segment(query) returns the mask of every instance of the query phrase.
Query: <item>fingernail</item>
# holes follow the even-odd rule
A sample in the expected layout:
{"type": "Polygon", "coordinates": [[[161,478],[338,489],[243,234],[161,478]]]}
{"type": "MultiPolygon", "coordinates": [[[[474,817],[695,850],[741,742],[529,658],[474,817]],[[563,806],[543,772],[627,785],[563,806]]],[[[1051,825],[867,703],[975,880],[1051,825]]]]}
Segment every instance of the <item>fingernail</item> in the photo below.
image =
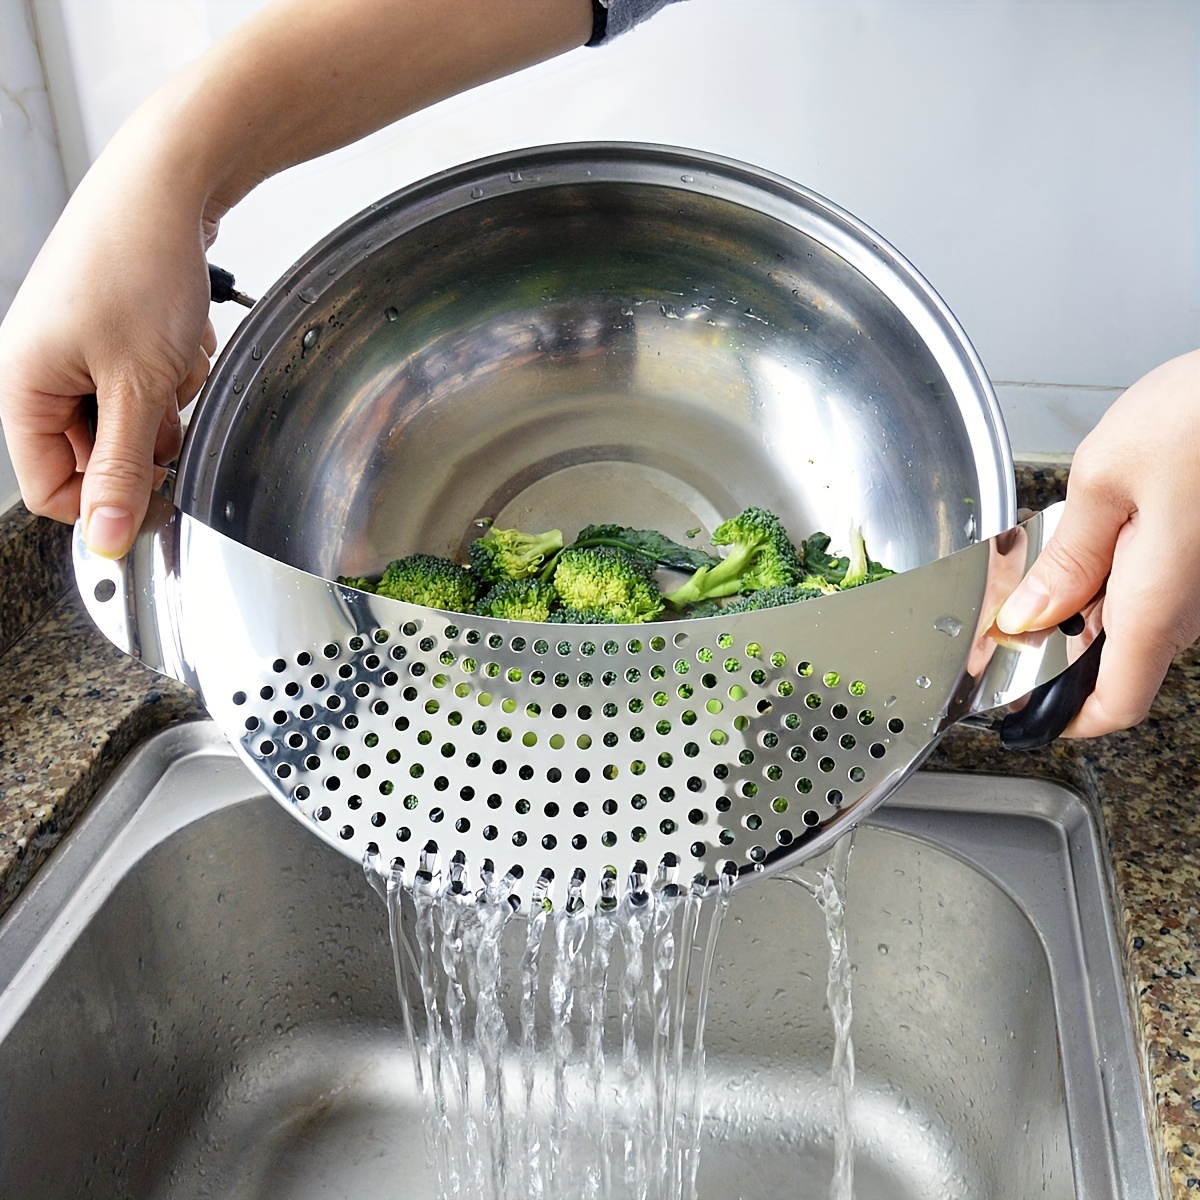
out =
{"type": "Polygon", "coordinates": [[[1032,627],[1045,610],[1049,597],[1049,593],[1044,584],[1036,577],[1030,576],[1025,579],[1004,603],[996,619],[996,624],[1003,632],[1014,634],[1024,632],[1032,627]]]}
{"type": "Polygon", "coordinates": [[[86,532],[86,539],[89,550],[98,555],[108,558],[118,558],[126,552],[132,540],[133,532],[133,517],[130,511],[116,506],[102,505],[93,509],[88,520],[86,532]]]}

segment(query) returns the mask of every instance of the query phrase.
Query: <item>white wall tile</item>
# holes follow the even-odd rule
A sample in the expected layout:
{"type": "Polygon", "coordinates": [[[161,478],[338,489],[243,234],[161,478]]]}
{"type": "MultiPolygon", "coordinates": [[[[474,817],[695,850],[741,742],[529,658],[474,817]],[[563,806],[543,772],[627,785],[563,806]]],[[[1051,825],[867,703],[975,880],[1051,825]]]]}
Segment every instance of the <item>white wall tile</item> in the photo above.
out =
{"type": "MultiPolygon", "coordinates": [[[[65,203],[66,193],[49,102],[35,40],[32,17],[25,0],[0,0],[0,319],[4,315],[37,252],[65,203]]],[[[16,479],[0,433],[0,512],[17,499],[16,479]]]]}
{"type": "MultiPolygon", "coordinates": [[[[269,181],[228,217],[213,258],[235,271],[247,290],[260,291],[321,235],[372,200],[433,171],[498,150],[551,141],[614,138],[674,143],[724,153],[778,171],[824,194],[870,223],[924,272],[958,315],[994,378],[1020,385],[999,389],[1017,452],[1071,451],[1111,397],[1157,363],[1200,343],[1200,3],[1179,0],[687,0],[602,51],[583,50],[437,106],[357,144],[269,181]]],[[[89,147],[95,152],[137,102],[178,65],[256,6],[249,0],[61,0],[89,147]]],[[[227,333],[237,315],[225,312],[220,319],[227,333]]]]}

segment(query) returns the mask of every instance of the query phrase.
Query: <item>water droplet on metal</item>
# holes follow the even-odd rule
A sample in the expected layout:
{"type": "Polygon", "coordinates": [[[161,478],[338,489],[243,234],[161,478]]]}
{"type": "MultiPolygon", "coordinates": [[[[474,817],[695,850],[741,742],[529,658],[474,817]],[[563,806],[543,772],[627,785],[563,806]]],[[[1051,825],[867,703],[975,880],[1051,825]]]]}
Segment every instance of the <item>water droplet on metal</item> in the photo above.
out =
{"type": "Polygon", "coordinates": [[[509,173],[509,181],[512,183],[518,183],[523,181],[523,178],[519,170],[516,170],[509,173]]]}
{"type": "Polygon", "coordinates": [[[963,622],[955,616],[947,614],[940,617],[933,623],[935,629],[951,637],[957,637],[961,632],[963,628],[963,622]]]}
{"type": "Polygon", "coordinates": [[[244,384],[240,381],[235,379],[232,383],[231,389],[234,394],[240,394],[244,388],[244,384]]]}
{"type": "Polygon", "coordinates": [[[387,321],[392,322],[398,320],[399,314],[398,310],[394,307],[389,307],[384,311],[384,315],[387,321]]]}
{"type": "Polygon", "coordinates": [[[253,361],[260,361],[262,357],[262,352],[261,347],[257,344],[253,344],[251,351],[251,356],[253,361]]]}
{"type": "Polygon", "coordinates": [[[298,294],[299,298],[303,303],[310,304],[315,303],[319,296],[319,293],[317,289],[310,287],[301,290],[298,294]]]}
{"type": "Polygon", "coordinates": [[[473,187],[470,192],[471,199],[479,199],[483,197],[484,193],[483,189],[479,187],[473,187]]]}
{"type": "Polygon", "coordinates": [[[224,507],[224,517],[226,521],[232,521],[235,514],[235,507],[232,501],[227,501],[224,507]]]}
{"type": "Polygon", "coordinates": [[[475,527],[482,529],[490,528],[494,522],[494,518],[490,516],[482,516],[475,519],[472,523],[475,527]]]}
{"type": "Polygon", "coordinates": [[[302,354],[315,348],[319,339],[319,331],[315,327],[307,331],[303,336],[301,344],[302,346],[302,354]]]}
{"type": "Polygon", "coordinates": [[[977,540],[977,527],[974,514],[970,514],[964,526],[964,533],[972,544],[977,540]]]}
{"type": "Polygon", "coordinates": [[[931,681],[928,677],[921,675],[923,676],[918,676],[915,682],[918,687],[924,689],[928,689],[931,685],[931,681]]]}
{"type": "Polygon", "coordinates": [[[694,182],[694,176],[687,174],[683,174],[681,177],[681,181],[685,183],[690,183],[694,182]]]}

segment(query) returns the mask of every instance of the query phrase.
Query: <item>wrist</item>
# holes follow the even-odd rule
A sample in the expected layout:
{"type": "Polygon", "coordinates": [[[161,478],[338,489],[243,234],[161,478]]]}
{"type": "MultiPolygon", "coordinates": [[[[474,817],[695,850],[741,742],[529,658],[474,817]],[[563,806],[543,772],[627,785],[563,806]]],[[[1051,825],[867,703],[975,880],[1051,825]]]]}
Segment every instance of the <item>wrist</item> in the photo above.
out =
{"type": "Polygon", "coordinates": [[[271,172],[248,162],[241,143],[229,130],[224,104],[210,95],[196,63],[152,94],[132,115],[105,150],[104,158],[129,179],[150,192],[169,196],[173,208],[191,213],[212,232],[223,215],[271,172]]]}

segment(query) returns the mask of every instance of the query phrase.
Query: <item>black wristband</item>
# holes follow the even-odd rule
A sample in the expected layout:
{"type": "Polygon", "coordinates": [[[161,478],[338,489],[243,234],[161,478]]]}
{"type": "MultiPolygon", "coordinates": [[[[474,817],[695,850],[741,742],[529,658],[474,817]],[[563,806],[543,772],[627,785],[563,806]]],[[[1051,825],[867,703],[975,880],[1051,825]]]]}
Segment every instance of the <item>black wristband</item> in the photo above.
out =
{"type": "Polygon", "coordinates": [[[602,0],[592,0],[593,18],[592,34],[586,45],[591,46],[599,45],[603,40],[607,31],[608,10],[602,0]]]}

